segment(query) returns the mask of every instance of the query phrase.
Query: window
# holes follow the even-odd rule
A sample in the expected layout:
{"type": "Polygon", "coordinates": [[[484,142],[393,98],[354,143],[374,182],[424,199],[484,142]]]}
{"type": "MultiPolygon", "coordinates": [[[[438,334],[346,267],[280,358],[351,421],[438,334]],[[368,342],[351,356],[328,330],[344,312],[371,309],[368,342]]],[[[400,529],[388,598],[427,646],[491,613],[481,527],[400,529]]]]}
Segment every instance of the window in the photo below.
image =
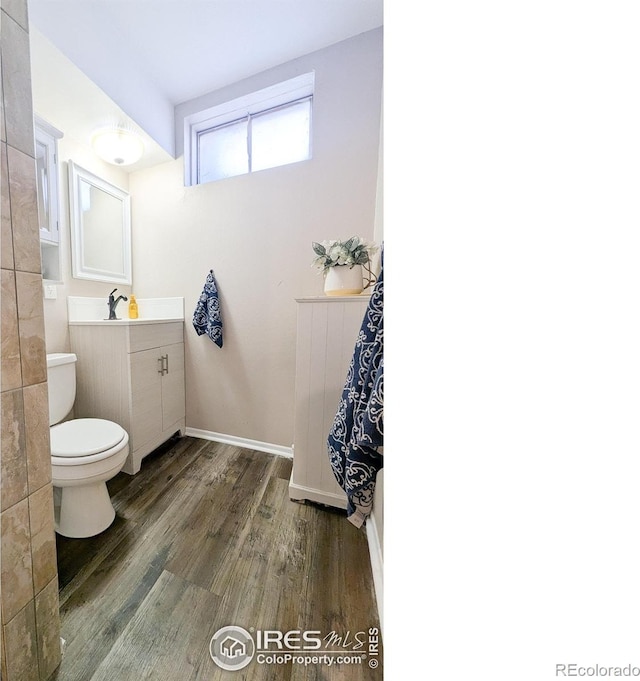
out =
{"type": "Polygon", "coordinates": [[[313,72],[185,118],[185,185],[199,184],[306,160],[311,158],[311,129],[313,86],[313,72]]]}

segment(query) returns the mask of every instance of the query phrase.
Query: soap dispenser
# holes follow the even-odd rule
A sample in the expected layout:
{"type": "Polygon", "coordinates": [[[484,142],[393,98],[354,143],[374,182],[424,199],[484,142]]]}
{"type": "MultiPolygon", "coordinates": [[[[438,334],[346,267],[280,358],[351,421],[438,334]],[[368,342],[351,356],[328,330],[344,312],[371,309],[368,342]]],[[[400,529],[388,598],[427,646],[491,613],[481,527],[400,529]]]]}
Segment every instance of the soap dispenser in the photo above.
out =
{"type": "Polygon", "coordinates": [[[131,295],[129,305],[128,311],[128,315],[130,319],[137,319],[139,315],[138,314],[138,305],[134,295],[131,295]]]}

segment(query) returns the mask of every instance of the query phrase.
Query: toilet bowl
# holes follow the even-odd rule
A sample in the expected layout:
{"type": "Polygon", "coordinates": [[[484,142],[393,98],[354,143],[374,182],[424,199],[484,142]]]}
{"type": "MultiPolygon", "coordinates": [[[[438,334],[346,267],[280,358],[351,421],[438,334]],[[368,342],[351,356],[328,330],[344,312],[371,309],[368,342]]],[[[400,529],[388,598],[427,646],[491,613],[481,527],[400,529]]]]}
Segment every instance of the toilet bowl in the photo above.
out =
{"type": "Polygon", "coordinates": [[[74,538],[91,537],[107,529],[116,517],[106,485],[122,468],[129,452],[129,435],[123,428],[114,422],[97,418],[82,418],[63,421],[72,408],[76,392],[76,355],[72,353],[56,353],[47,355],[52,476],[54,491],[55,528],[59,535],[74,538]]]}

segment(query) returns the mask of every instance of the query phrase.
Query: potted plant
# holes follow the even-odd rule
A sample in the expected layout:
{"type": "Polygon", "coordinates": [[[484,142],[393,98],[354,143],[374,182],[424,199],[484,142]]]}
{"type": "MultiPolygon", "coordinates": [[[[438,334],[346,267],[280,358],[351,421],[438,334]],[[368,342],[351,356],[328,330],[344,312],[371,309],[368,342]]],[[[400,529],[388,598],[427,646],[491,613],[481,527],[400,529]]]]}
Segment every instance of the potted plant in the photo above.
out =
{"type": "Polygon", "coordinates": [[[313,265],[321,269],[325,278],[324,287],[325,294],[332,296],[357,295],[374,283],[375,279],[369,264],[373,255],[378,249],[377,245],[366,241],[357,236],[353,236],[346,241],[334,240],[319,242],[312,242],[312,247],[316,257],[313,261],[313,265]],[[363,268],[366,272],[366,285],[363,276],[363,268]]]}

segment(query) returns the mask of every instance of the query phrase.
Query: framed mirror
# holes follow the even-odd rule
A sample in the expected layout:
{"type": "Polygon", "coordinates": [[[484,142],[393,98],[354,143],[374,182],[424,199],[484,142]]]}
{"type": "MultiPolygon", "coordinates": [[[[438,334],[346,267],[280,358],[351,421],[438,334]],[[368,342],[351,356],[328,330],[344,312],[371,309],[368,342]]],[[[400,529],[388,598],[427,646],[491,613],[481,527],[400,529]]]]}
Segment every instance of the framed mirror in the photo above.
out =
{"type": "Polygon", "coordinates": [[[72,273],[74,278],[94,280],[131,285],[131,235],[130,198],[128,192],[106,181],[69,160],[69,177],[72,255],[72,273]]]}

